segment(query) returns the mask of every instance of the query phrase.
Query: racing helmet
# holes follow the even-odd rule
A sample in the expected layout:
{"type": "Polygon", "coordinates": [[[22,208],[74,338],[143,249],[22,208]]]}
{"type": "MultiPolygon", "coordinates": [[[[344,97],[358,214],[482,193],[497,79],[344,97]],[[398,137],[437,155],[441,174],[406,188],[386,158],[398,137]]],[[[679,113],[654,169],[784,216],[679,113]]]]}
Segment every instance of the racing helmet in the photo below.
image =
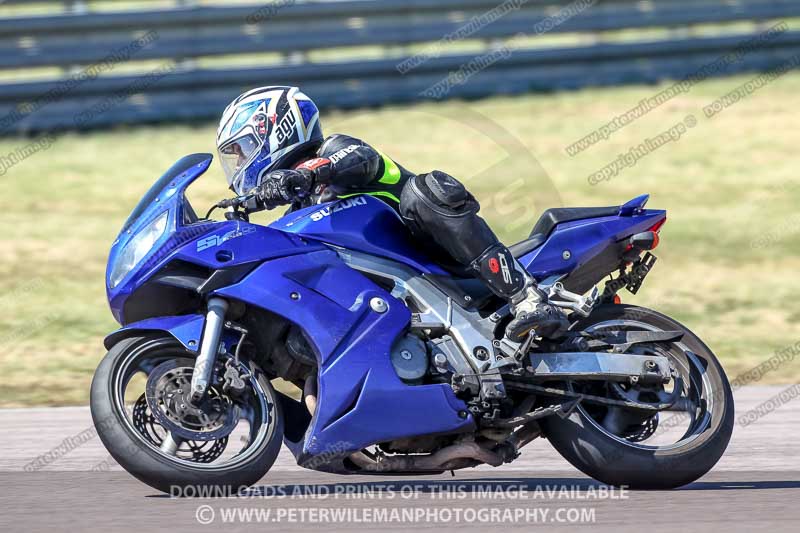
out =
{"type": "Polygon", "coordinates": [[[217,148],[220,160],[230,188],[238,195],[242,195],[258,185],[265,174],[272,170],[288,168],[315,151],[323,141],[318,109],[314,102],[296,87],[280,86],[268,86],[251,90],[239,96],[224,110],[217,133],[217,148]]]}

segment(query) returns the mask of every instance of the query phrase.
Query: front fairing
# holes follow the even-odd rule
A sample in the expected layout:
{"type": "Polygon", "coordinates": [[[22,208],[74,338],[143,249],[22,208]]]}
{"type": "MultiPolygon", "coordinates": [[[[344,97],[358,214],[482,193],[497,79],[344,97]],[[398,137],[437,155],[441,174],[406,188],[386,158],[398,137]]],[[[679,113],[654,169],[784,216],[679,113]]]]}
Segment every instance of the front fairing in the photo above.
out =
{"type": "Polygon", "coordinates": [[[183,242],[213,230],[216,224],[211,222],[197,222],[195,213],[185,198],[185,192],[189,185],[207,170],[213,158],[212,154],[193,154],[183,158],[173,165],[147,192],[128,218],[110,250],[106,273],[106,287],[108,300],[116,320],[123,324],[121,302],[141,284],[158,264],[157,260],[176,248],[183,242]],[[112,271],[129,244],[145,227],[167,212],[166,230],[152,245],[147,253],[123,276],[112,284],[112,271]]]}
{"type": "Polygon", "coordinates": [[[323,248],[322,244],[305,242],[299,237],[278,230],[240,220],[209,221],[199,220],[185,196],[186,189],[206,171],[212,159],[211,154],[196,154],[182,159],[161,177],[137,206],[112,246],[107,267],[106,282],[107,297],[114,317],[120,324],[125,325],[141,317],[143,305],[147,308],[145,314],[161,308],[156,296],[141,290],[152,286],[148,283],[170,266],[181,265],[191,270],[196,275],[203,273],[207,275],[222,269],[229,269],[260,262],[270,258],[310,252],[323,248]],[[120,257],[142,231],[165,213],[168,218],[165,232],[150,245],[145,254],[117,284],[112,283],[111,275],[120,257]],[[131,305],[140,311],[131,313],[131,305]]]}

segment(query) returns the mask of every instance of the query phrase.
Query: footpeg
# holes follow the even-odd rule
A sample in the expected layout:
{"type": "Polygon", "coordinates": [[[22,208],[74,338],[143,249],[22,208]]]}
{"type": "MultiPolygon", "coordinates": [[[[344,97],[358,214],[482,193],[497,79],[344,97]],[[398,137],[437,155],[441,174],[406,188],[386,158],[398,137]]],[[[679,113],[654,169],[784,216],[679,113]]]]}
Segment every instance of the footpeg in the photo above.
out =
{"type": "Polygon", "coordinates": [[[566,290],[560,282],[556,282],[549,290],[549,296],[548,303],[554,306],[569,309],[587,318],[599,300],[599,290],[596,286],[588,296],[583,296],[566,290]]]}

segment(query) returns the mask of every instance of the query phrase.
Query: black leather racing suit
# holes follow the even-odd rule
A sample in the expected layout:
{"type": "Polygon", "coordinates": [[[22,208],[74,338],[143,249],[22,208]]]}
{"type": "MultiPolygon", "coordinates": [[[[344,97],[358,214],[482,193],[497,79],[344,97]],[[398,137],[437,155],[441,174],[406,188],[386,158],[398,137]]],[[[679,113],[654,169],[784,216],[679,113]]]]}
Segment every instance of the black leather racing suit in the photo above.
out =
{"type": "MultiPolygon", "coordinates": [[[[371,195],[382,200],[398,212],[418,244],[436,259],[444,263],[454,263],[473,269],[475,274],[484,280],[492,291],[503,298],[510,299],[524,289],[527,277],[505,246],[501,244],[486,222],[478,214],[480,204],[457,179],[439,170],[419,175],[412,173],[384,154],[360,140],[346,135],[337,134],[326,138],[316,152],[295,165],[295,171],[313,174],[311,181],[315,192],[325,201],[361,194],[371,195]]],[[[293,171],[275,171],[280,174],[293,171]]]]}

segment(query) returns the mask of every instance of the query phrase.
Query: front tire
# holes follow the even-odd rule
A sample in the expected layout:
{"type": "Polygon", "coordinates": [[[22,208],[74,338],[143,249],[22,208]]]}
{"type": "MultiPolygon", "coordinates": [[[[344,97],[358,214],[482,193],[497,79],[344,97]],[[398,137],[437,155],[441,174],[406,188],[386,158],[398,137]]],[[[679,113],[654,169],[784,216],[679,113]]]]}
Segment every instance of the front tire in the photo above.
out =
{"type": "Polygon", "coordinates": [[[142,336],[122,340],[109,351],[96,370],[92,384],[90,404],[94,424],[101,440],[114,459],[127,471],[144,483],[163,492],[175,495],[191,495],[188,489],[201,490],[215,489],[215,494],[233,494],[259,481],[276,460],[283,439],[283,421],[274,390],[264,374],[251,362],[253,386],[260,398],[259,418],[253,425],[263,422],[245,455],[238,460],[233,459],[219,463],[193,463],[165,453],[135,428],[125,404],[125,389],[130,381],[135,364],[140,364],[145,369],[154,367],[148,358],[158,361],[193,358],[197,355],[188,351],[172,337],[142,336]]]}
{"type": "Polygon", "coordinates": [[[544,434],[560,454],[582,472],[604,483],[638,489],[671,489],[693,482],[709,471],[718,461],[727,447],[734,426],[734,404],[731,388],[719,361],[705,344],[687,328],[669,317],[648,309],[626,305],[608,305],[596,309],[591,316],[575,323],[571,329],[580,331],[602,324],[640,323],[652,330],[680,330],[684,332],[683,340],[671,346],[680,345],[705,367],[696,373],[695,383],[706,390],[701,392],[707,396],[700,403],[709,408],[706,427],[670,446],[644,446],[610,434],[587,410],[580,406],[566,418],[548,417],[541,423],[544,434]]]}

